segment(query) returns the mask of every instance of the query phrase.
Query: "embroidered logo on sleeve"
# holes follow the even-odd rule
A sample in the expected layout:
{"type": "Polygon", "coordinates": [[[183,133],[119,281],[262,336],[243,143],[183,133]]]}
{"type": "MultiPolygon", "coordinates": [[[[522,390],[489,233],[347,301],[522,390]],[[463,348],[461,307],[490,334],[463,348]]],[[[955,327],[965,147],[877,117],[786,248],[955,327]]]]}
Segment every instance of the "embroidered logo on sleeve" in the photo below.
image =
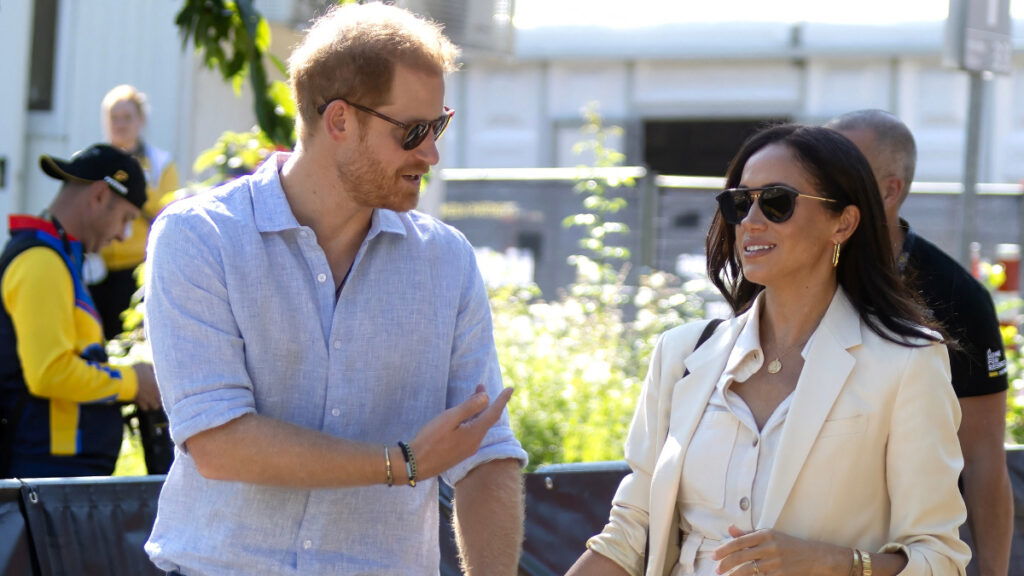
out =
{"type": "Polygon", "coordinates": [[[1001,350],[995,350],[987,349],[986,352],[987,357],[988,375],[991,378],[1003,375],[1007,373],[1007,362],[1001,350]]]}

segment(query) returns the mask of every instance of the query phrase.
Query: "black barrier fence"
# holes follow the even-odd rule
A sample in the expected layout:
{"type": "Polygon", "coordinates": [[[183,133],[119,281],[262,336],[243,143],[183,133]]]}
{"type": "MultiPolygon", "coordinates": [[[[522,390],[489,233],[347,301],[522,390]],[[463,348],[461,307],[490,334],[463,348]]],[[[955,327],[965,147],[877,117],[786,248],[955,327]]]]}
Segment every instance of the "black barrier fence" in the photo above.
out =
{"type": "MultiPolygon", "coordinates": [[[[0,480],[0,567],[2,576],[132,576],[163,575],[149,561],[142,549],[156,515],[156,504],[163,476],[112,478],[13,480],[0,480]]],[[[623,462],[552,465],[525,476],[526,528],[519,574],[525,576],[553,576],[563,574],[584,550],[586,539],[604,527],[611,499],[627,468],[623,462]]],[[[1016,511],[1010,576],[1024,576],[1024,449],[1010,449],[1007,453],[1016,511]]],[[[440,496],[441,575],[452,576],[460,575],[451,525],[451,489],[443,486],[440,496]]]]}

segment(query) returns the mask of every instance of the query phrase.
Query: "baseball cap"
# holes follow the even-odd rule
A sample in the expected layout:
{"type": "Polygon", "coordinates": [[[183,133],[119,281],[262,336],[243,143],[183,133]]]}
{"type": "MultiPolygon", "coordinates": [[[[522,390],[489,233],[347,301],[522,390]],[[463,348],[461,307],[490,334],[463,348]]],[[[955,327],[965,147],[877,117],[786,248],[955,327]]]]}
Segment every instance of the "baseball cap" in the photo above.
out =
{"type": "Polygon", "coordinates": [[[105,181],[112,190],[132,204],[141,209],[146,200],[146,185],[145,174],[137,160],[125,152],[107,144],[95,144],[77,152],[68,160],[63,160],[47,155],[40,155],[40,168],[48,175],[58,180],[88,184],[97,181],[105,181]]]}

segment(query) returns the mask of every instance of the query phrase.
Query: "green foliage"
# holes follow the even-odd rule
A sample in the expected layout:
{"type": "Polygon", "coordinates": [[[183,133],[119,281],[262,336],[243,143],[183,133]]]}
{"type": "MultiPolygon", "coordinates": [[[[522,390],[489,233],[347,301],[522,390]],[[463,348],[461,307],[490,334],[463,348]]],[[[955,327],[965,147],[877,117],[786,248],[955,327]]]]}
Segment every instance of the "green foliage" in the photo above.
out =
{"type": "MultiPolygon", "coordinates": [[[[279,145],[291,147],[295,140],[294,127],[295,105],[287,86],[279,81],[269,82],[264,61],[270,47],[271,35],[270,26],[255,8],[252,0],[186,0],[175,21],[181,33],[184,47],[192,39],[195,50],[200,53],[207,68],[218,71],[234,87],[236,94],[240,93],[241,86],[247,75],[252,87],[255,113],[259,127],[270,140],[279,145]]],[[[275,65],[281,68],[281,62],[274,60],[275,65]]]]}
{"type": "Polygon", "coordinates": [[[1007,326],[1002,329],[1003,337],[1007,359],[1008,377],[1010,385],[1007,398],[1006,435],[1007,441],[1017,444],[1024,444],[1024,337],[1017,326],[1007,326]]]}
{"type": "Polygon", "coordinates": [[[1007,394],[1006,432],[1005,435],[1007,443],[1024,444],[1024,336],[1021,332],[1024,320],[1020,313],[1023,309],[1021,298],[1001,299],[996,291],[1006,280],[1006,272],[1002,264],[981,261],[978,265],[979,281],[993,293],[998,317],[1003,318],[1016,318],[1015,322],[1001,327],[1002,336],[1007,363],[1007,376],[1009,383],[1007,394]]]}
{"type": "MultiPolygon", "coordinates": [[[[578,273],[597,273],[599,278],[590,278],[589,285],[601,285],[615,282],[618,272],[612,263],[629,261],[630,250],[609,241],[615,236],[625,236],[631,232],[627,224],[611,219],[627,205],[625,198],[610,194],[615,188],[636,186],[633,178],[618,180],[593,173],[580,179],[574,187],[575,192],[583,196],[582,204],[585,212],[564,218],[563,227],[583,227],[587,235],[579,241],[586,254],[573,256],[570,263],[576,266],[578,273]]],[[[593,160],[593,168],[612,168],[621,166],[625,159],[624,155],[608,146],[609,137],[622,134],[622,130],[619,126],[604,127],[596,103],[591,103],[583,110],[584,124],[580,132],[587,138],[573,148],[577,154],[591,153],[593,160]]]]}
{"type": "Polygon", "coordinates": [[[651,354],[659,335],[667,329],[702,316],[704,283],[700,281],[683,284],[678,278],[660,271],[641,277],[638,288],[625,285],[622,274],[613,284],[597,284],[585,279],[555,300],[545,301],[536,287],[503,286],[491,290],[496,344],[505,384],[517,388],[508,408],[516,433],[531,459],[530,468],[553,463],[614,460],[623,458],[622,448],[651,354]]]}
{"type": "Polygon", "coordinates": [[[212,170],[213,176],[203,184],[214,185],[237,176],[250,173],[278,147],[271,140],[260,128],[254,127],[251,131],[239,133],[229,131],[223,132],[212,147],[202,152],[193,164],[193,171],[198,174],[212,170]]]}
{"type": "MultiPolygon", "coordinates": [[[[565,226],[581,226],[587,231],[580,248],[590,253],[572,256],[569,261],[576,269],[576,282],[554,300],[545,300],[536,287],[497,287],[491,293],[495,338],[505,383],[516,388],[509,406],[513,427],[531,459],[531,469],[544,464],[619,459],[651,352],[659,335],[666,329],[702,315],[704,282],[682,283],[680,279],[661,271],[642,275],[636,287],[626,284],[628,251],[604,243],[609,234],[627,234],[629,229],[609,217],[624,208],[626,200],[609,194],[621,186],[630,186],[634,183],[586,176],[575,187],[583,196],[584,211],[566,219],[565,226]]],[[[583,133],[590,137],[583,147],[594,152],[597,167],[619,166],[625,158],[604,145],[611,129],[603,128],[598,113],[590,107],[583,133]]]]}

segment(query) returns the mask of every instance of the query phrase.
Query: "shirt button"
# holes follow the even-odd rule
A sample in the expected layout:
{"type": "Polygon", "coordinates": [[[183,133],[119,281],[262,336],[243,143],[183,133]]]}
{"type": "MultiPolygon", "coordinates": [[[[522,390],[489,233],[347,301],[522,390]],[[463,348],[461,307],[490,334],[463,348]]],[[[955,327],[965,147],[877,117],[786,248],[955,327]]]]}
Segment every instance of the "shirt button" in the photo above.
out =
{"type": "Polygon", "coordinates": [[[340,416],[340,409],[336,408],[335,408],[331,410],[331,412],[332,416],[336,416],[334,417],[340,416]]]}
{"type": "Polygon", "coordinates": [[[334,349],[340,349],[342,346],[342,344],[340,340],[335,340],[333,343],[333,344],[334,349]]]}
{"type": "Polygon", "coordinates": [[[327,277],[326,274],[320,273],[317,277],[318,282],[322,283],[326,282],[327,277]]]}
{"type": "Polygon", "coordinates": [[[302,543],[303,549],[309,550],[312,546],[312,541],[310,540],[306,540],[302,543]]]}
{"type": "Polygon", "coordinates": [[[742,497],[739,503],[741,510],[746,511],[750,508],[750,503],[749,498],[746,497],[742,497]]]}

